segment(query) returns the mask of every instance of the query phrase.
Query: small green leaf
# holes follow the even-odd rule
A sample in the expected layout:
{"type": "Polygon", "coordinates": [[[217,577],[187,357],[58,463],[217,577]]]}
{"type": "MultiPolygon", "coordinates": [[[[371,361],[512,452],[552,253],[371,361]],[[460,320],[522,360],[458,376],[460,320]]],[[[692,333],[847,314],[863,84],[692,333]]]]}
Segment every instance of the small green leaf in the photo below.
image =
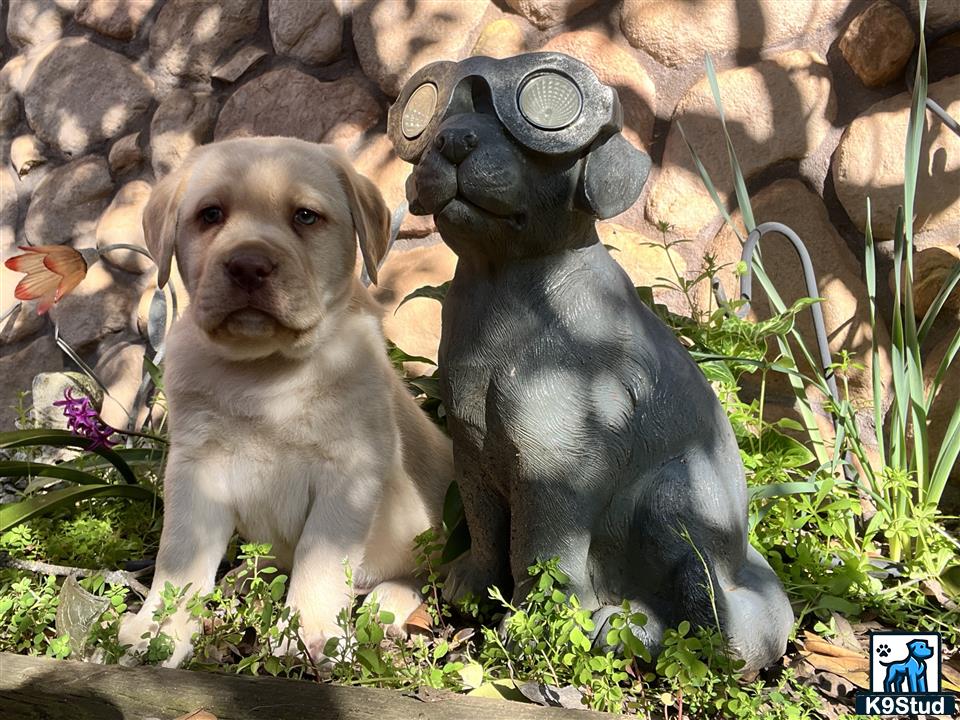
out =
{"type": "Polygon", "coordinates": [[[406,296],[398,305],[397,310],[409,301],[418,298],[427,298],[443,302],[449,289],[451,282],[447,281],[437,286],[423,286],[415,290],[406,296]]]}
{"type": "Polygon", "coordinates": [[[508,700],[518,702],[528,703],[532,702],[519,690],[516,683],[511,680],[495,680],[497,681],[485,682],[476,688],[467,693],[469,696],[508,700]]]}
{"type": "Polygon", "coordinates": [[[472,690],[480,687],[483,682],[483,668],[478,662],[470,662],[459,669],[459,674],[464,687],[472,690]]]}

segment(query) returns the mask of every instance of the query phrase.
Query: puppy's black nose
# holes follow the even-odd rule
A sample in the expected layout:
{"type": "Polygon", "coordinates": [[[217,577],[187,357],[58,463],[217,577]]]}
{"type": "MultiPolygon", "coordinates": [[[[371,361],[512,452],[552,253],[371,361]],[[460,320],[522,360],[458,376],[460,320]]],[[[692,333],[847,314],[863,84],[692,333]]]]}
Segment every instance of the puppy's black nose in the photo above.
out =
{"type": "Polygon", "coordinates": [[[464,128],[453,127],[442,130],[436,137],[434,141],[435,146],[452,164],[460,164],[477,146],[478,138],[476,133],[472,130],[464,128]]]}
{"type": "Polygon", "coordinates": [[[249,252],[239,252],[230,257],[225,264],[226,272],[233,283],[246,291],[251,292],[262,287],[266,279],[275,270],[275,264],[268,258],[261,254],[247,251],[249,252]]]}

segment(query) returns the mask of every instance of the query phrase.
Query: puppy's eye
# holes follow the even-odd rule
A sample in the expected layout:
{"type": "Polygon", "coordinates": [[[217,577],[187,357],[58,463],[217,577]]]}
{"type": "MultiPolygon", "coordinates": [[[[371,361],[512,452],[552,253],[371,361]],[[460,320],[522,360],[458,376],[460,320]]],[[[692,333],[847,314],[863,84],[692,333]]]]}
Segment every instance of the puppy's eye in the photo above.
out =
{"type": "Polygon", "coordinates": [[[320,219],[320,215],[316,212],[305,208],[298,208],[294,215],[294,221],[303,225],[312,225],[320,219]]]}
{"type": "Polygon", "coordinates": [[[221,208],[214,206],[210,206],[200,210],[198,216],[202,222],[213,225],[221,223],[224,219],[224,215],[221,208]]]}

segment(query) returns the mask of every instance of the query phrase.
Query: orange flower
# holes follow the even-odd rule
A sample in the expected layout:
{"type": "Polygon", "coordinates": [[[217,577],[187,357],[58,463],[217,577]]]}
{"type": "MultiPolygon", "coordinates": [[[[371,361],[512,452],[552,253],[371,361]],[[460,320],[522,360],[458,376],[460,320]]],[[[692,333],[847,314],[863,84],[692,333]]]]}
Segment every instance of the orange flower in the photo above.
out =
{"type": "Polygon", "coordinates": [[[27,253],[9,258],[5,262],[6,267],[26,275],[15,288],[15,298],[22,300],[30,300],[39,299],[38,314],[44,314],[63,297],[76,287],[85,277],[88,267],[86,262],[80,252],[68,246],[54,245],[50,246],[21,246],[19,249],[27,253]]]}

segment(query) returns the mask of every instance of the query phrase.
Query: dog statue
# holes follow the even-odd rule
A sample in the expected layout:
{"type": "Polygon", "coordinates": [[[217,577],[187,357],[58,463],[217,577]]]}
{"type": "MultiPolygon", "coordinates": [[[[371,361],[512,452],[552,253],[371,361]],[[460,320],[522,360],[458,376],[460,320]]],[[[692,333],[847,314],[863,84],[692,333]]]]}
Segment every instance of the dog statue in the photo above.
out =
{"type": "Polygon", "coordinates": [[[707,380],[675,337],[641,302],[631,281],[599,241],[594,222],[626,211],[639,197],[651,160],[624,140],[619,96],[580,61],[559,53],[534,53],[501,60],[484,57],[430,64],[412,76],[390,111],[387,130],[399,156],[415,165],[406,187],[411,213],[433,215],[444,242],[458,255],[458,266],[444,302],[439,360],[442,392],[454,445],[455,469],[472,541],[471,550],[452,567],[445,589],[450,600],[483,595],[490,585],[513,589],[514,599],[522,599],[529,585],[527,567],[556,556],[583,606],[598,611],[596,638],[604,638],[609,619],[625,598],[648,618],[638,635],[654,655],[661,647],[664,630],[684,620],[721,629],[731,648],[751,671],[773,662],[783,654],[794,615],[775,573],[747,541],[747,496],[745,478],[732,428],[707,380]]]}
{"type": "Polygon", "coordinates": [[[926,661],[933,656],[934,651],[926,640],[920,639],[915,639],[907,643],[908,655],[904,660],[890,663],[880,661],[886,668],[886,674],[883,685],[885,693],[897,693],[908,692],[914,694],[928,692],[926,678],[926,661]],[[908,688],[905,692],[902,687],[905,680],[908,688]]]}

